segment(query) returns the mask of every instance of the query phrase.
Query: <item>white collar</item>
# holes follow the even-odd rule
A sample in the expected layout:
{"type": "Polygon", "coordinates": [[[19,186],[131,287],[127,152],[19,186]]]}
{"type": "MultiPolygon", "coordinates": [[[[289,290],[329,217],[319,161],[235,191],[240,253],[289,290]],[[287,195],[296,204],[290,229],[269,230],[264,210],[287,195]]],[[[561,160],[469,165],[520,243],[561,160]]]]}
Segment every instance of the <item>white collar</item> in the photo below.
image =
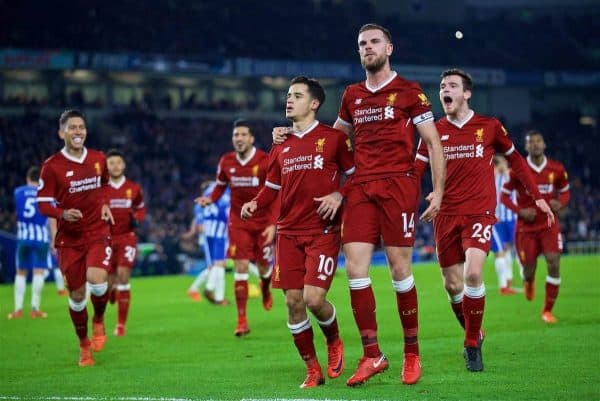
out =
{"type": "Polygon", "coordinates": [[[109,185],[115,189],[119,189],[125,182],[126,181],[126,177],[124,175],[117,181],[113,181],[112,178],[109,180],[109,185]]]}
{"type": "Polygon", "coordinates": [[[539,166],[534,163],[529,155],[527,157],[527,162],[531,168],[539,174],[546,166],[547,162],[547,158],[544,156],[543,162],[539,166]]]}
{"type": "Polygon", "coordinates": [[[461,121],[455,120],[452,119],[447,117],[448,122],[457,127],[461,129],[462,129],[464,125],[465,125],[473,118],[474,114],[475,114],[473,110],[469,110],[469,112],[467,116],[464,120],[461,121]]]}
{"type": "Polygon", "coordinates": [[[243,160],[240,158],[238,153],[236,153],[236,158],[241,165],[244,166],[253,158],[256,152],[256,147],[253,146],[252,151],[251,149],[250,155],[246,158],[248,159],[243,160]]]}
{"type": "Polygon", "coordinates": [[[293,134],[294,135],[299,138],[302,138],[316,128],[319,123],[318,119],[317,121],[316,119],[313,123],[304,130],[302,131],[294,131],[293,134]]]}
{"type": "Polygon", "coordinates": [[[82,154],[80,158],[77,158],[71,155],[67,152],[66,147],[64,147],[61,151],[64,157],[71,161],[81,164],[85,161],[87,154],[87,148],[84,147],[83,150],[82,154]]]}
{"type": "Polygon", "coordinates": [[[387,79],[382,83],[376,87],[371,87],[368,82],[368,80],[365,81],[365,86],[370,92],[374,93],[378,91],[387,85],[395,78],[396,78],[397,74],[394,70],[392,72],[389,78],[387,79]]]}

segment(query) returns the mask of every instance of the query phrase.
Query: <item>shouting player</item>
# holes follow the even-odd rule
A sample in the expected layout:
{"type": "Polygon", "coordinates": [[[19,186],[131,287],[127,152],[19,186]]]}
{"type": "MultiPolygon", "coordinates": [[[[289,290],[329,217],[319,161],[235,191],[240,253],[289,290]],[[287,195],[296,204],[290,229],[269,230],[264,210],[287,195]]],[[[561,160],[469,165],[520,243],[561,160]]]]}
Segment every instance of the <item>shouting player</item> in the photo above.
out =
{"type": "MultiPolygon", "coordinates": [[[[552,220],[552,212],[539,193],[523,157],[517,152],[505,129],[497,119],[476,114],[469,106],[473,84],[471,76],[461,69],[450,69],[442,73],[439,96],[446,116],[436,122],[447,164],[447,175],[446,186],[440,212],[434,220],[434,232],[439,263],[442,270],[442,280],[449,297],[453,311],[464,330],[464,357],[468,371],[483,371],[481,348],[483,337],[481,327],[484,313],[485,289],[483,278],[483,268],[490,246],[492,227],[495,223],[496,195],[494,180],[493,157],[496,152],[504,154],[515,173],[520,175],[535,199],[535,204],[552,220]]],[[[427,149],[421,142],[416,157],[417,174],[422,174],[429,160],[427,149]]]]}

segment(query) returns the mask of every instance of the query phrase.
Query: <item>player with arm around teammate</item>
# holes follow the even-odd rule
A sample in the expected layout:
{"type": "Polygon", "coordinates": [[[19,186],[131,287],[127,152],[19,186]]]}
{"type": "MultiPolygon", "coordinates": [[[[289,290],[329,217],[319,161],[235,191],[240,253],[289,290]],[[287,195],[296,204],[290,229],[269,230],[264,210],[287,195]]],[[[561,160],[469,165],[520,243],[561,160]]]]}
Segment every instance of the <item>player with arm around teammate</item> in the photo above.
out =
{"type": "MultiPolygon", "coordinates": [[[[388,359],[380,349],[377,335],[376,302],[369,275],[369,268],[375,247],[383,241],[391,273],[398,313],[402,326],[404,342],[404,354],[401,379],[404,384],[415,384],[421,376],[421,363],[418,340],[418,305],[417,292],[411,266],[420,191],[420,184],[414,172],[414,151],[415,131],[420,135],[432,155],[431,169],[434,188],[427,198],[430,203],[420,219],[430,221],[438,212],[444,189],[445,164],[429,101],[418,84],[404,79],[391,69],[389,60],[393,50],[391,34],[386,28],[376,24],[367,24],[360,28],[358,36],[358,51],[362,65],[366,73],[366,80],[347,87],[342,98],[339,114],[333,128],[341,130],[353,139],[356,172],[343,192],[346,204],[344,210],[342,240],[350,291],[351,304],[355,320],[362,341],[363,354],[354,373],[347,381],[348,386],[360,385],[389,367],[388,359]]],[[[343,198],[339,196],[336,200],[340,204],[343,198]]],[[[274,139],[279,135],[275,130],[274,139]]]]}
{"type": "Polygon", "coordinates": [[[302,76],[291,79],[286,101],[286,117],[293,122],[293,132],[284,144],[273,146],[269,159],[269,167],[265,186],[253,200],[243,205],[241,212],[243,218],[250,218],[257,212],[270,206],[281,192],[281,209],[277,225],[276,260],[273,276],[273,287],[284,289],[288,314],[288,325],[299,353],[306,365],[307,375],[300,388],[315,387],[325,382],[317,357],[313,340],[313,331],[307,312],[308,308],[316,319],[327,340],[328,356],[327,374],[331,378],[339,377],[344,367],[343,346],[339,333],[335,306],[325,298],[336,270],[341,238],[339,204],[334,201],[339,195],[340,178],[342,174],[349,175],[354,172],[354,165],[351,142],[344,134],[317,121],[316,113],[325,100],[325,93],[318,81],[302,76]]]}

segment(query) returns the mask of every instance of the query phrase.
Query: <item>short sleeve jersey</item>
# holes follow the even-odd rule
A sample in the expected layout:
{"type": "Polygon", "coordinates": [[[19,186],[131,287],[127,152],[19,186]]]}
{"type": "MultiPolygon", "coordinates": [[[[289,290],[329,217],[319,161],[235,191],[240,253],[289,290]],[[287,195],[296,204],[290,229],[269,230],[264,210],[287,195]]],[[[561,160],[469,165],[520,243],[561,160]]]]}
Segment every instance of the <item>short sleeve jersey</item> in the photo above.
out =
{"type": "Polygon", "coordinates": [[[269,156],[269,167],[266,186],[281,192],[281,207],[277,227],[279,233],[294,235],[308,235],[339,231],[341,215],[339,210],[334,220],[324,220],[316,213],[319,203],[314,198],[327,195],[339,189],[342,174],[349,175],[355,173],[352,144],[349,138],[342,132],[316,121],[303,132],[290,135],[282,145],[274,145],[269,156]]]}
{"type": "Polygon", "coordinates": [[[385,177],[398,175],[404,172],[412,171],[414,160],[415,126],[426,121],[433,121],[430,102],[418,84],[401,78],[394,72],[391,78],[377,88],[371,88],[365,81],[348,86],[344,92],[337,121],[354,128],[354,145],[356,170],[354,182],[362,182],[385,177]]]}
{"type": "MultiPolygon", "coordinates": [[[[201,209],[201,216],[197,221],[198,224],[202,224],[205,237],[213,238],[226,239],[227,237],[227,225],[229,216],[231,200],[231,195],[230,188],[228,187],[218,201],[207,206],[201,209]]],[[[203,194],[203,196],[210,196],[216,184],[212,184],[207,188],[203,194]]]]}
{"type": "Polygon", "coordinates": [[[84,148],[82,156],[79,160],[68,154],[65,149],[48,158],[42,165],[40,180],[37,194],[39,202],[55,202],[56,206],[65,209],[79,209],[84,217],[75,222],[70,222],[58,218],[58,228],[56,240],[57,247],[75,246],[85,243],[87,239],[110,235],[109,224],[101,219],[101,211],[105,196],[105,187],[108,183],[108,173],[105,156],[102,152],[84,148]]]}
{"type": "Polygon", "coordinates": [[[265,181],[268,164],[268,154],[261,150],[254,148],[249,157],[245,160],[241,160],[236,152],[229,152],[222,156],[219,162],[217,174],[217,185],[228,185],[231,190],[231,203],[229,219],[229,226],[233,228],[259,229],[263,228],[272,223],[272,216],[270,211],[265,209],[258,212],[249,220],[242,220],[240,215],[243,204],[253,199],[264,185],[265,181]]]}
{"type": "MultiPolygon", "coordinates": [[[[496,172],[495,175],[496,201],[497,201],[496,212],[496,216],[499,222],[509,222],[514,223],[516,220],[516,214],[502,203],[500,199],[504,183],[509,180],[509,172],[507,171],[506,173],[502,173],[496,172]]],[[[516,204],[516,192],[511,191],[510,196],[511,200],[516,204]]]]}
{"type": "Polygon", "coordinates": [[[17,240],[23,242],[41,244],[49,244],[49,234],[47,217],[41,214],[37,206],[37,187],[29,185],[18,186],[14,191],[14,197],[16,210],[17,232],[17,240]]]}
{"type": "Polygon", "coordinates": [[[107,191],[110,207],[115,223],[111,228],[111,232],[116,235],[128,233],[133,231],[131,224],[131,219],[135,212],[145,207],[142,192],[139,185],[123,176],[120,182],[115,183],[110,181],[107,191]]]}
{"type": "MultiPolygon", "coordinates": [[[[439,214],[454,215],[473,215],[482,214],[494,216],[497,202],[494,176],[493,157],[496,152],[508,155],[516,150],[506,130],[497,119],[479,115],[471,111],[471,115],[462,123],[451,121],[445,117],[437,121],[436,124],[447,165],[447,172],[443,199],[439,214]]],[[[421,140],[417,152],[417,161],[429,162],[426,144],[421,140]]]]}
{"type": "MultiPolygon", "coordinates": [[[[570,190],[567,173],[562,163],[551,159],[545,158],[542,164],[538,166],[531,161],[530,157],[527,157],[527,163],[531,170],[539,191],[546,202],[557,198],[558,193],[563,193],[570,190]]],[[[509,179],[503,186],[503,192],[508,193],[514,190],[517,192],[517,203],[520,208],[536,208],[536,216],[534,222],[527,222],[518,218],[517,223],[518,227],[523,231],[537,231],[542,230],[548,227],[548,223],[547,216],[539,211],[536,206],[534,198],[531,196],[517,176],[511,170],[509,179]]],[[[556,224],[558,224],[558,217],[555,212],[556,224]]]]}

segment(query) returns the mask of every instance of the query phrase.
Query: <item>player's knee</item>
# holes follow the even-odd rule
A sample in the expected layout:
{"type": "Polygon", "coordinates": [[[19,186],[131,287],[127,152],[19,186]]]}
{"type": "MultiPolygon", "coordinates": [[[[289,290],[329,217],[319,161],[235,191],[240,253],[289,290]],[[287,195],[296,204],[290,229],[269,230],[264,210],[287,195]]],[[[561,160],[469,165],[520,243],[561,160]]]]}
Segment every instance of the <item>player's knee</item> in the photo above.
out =
{"type": "Polygon", "coordinates": [[[559,275],[559,260],[558,256],[554,257],[551,257],[547,258],[547,264],[548,274],[552,277],[558,277],[559,275]]]}
{"type": "Polygon", "coordinates": [[[85,302],[86,300],[86,287],[85,285],[75,290],[69,292],[69,299],[77,303],[85,302]]]}
{"type": "Polygon", "coordinates": [[[108,276],[106,270],[97,268],[89,268],[86,275],[87,277],[87,281],[91,284],[99,284],[105,282],[107,282],[108,276]]]}
{"type": "Polygon", "coordinates": [[[304,298],[304,302],[309,310],[314,313],[318,313],[323,307],[325,304],[325,298],[318,296],[312,296],[310,297],[306,297],[304,298]]]}
{"type": "Polygon", "coordinates": [[[411,265],[409,260],[399,259],[395,261],[390,261],[390,268],[392,275],[395,279],[402,279],[407,277],[411,275],[411,265]]]}
{"type": "Polygon", "coordinates": [[[465,284],[471,286],[478,286],[482,283],[482,278],[481,273],[476,271],[471,271],[473,272],[467,272],[465,275],[465,284]]]}
{"type": "Polygon", "coordinates": [[[288,310],[292,314],[300,310],[304,310],[305,306],[301,291],[288,290],[286,294],[286,305],[288,310]]]}
{"type": "Polygon", "coordinates": [[[463,288],[464,286],[462,282],[456,281],[447,281],[444,283],[444,287],[447,293],[452,296],[457,295],[463,292],[463,288]]]}
{"type": "Polygon", "coordinates": [[[108,287],[108,283],[105,281],[106,282],[98,283],[91,283],[89,287],[90,287],[90,293],[93,295],[100,297],[104,295],[107,291],[108,287]]]}

